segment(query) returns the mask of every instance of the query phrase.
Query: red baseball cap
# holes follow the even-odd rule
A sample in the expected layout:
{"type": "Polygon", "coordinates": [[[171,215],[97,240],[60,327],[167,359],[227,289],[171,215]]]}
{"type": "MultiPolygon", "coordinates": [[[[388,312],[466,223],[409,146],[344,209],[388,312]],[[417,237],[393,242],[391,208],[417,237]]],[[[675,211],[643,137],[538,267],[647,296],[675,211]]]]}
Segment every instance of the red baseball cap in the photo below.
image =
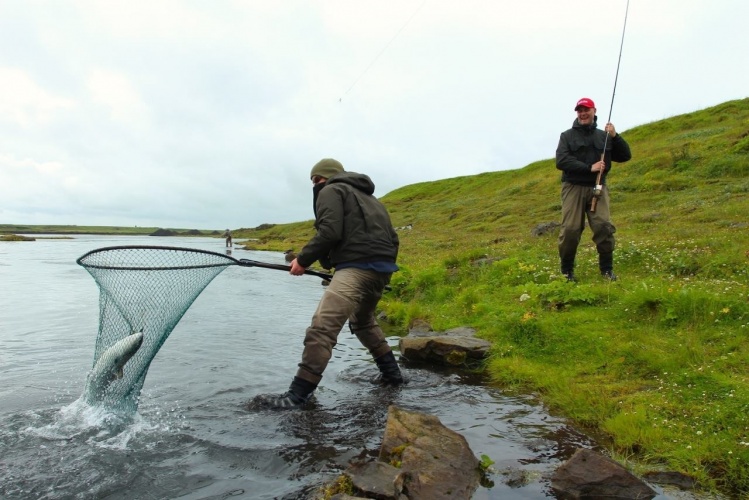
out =
{"type": "Polygon", "coordinates": [[[577,111],[579,107],[594,108],[595,108],[595,104],[594,101],[589,98],[581,98],[581,99],[577,101],[576,105],[574,110],[577,111]]]}

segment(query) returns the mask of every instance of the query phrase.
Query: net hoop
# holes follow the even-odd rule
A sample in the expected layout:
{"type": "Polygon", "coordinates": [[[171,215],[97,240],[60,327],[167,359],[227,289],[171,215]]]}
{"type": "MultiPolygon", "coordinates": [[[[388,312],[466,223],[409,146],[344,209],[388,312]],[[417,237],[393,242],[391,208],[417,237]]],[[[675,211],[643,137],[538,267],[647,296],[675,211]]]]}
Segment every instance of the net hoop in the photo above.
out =
{"type": "Polygon", "coordinates": [[[206,250],[181,247],[174,247],[150,245],[127,245],[123,246],[114,246],[101,248],[90,251],[80,257],[75,262],[85,268],[98,269],[109,269],[143,271],[158,270],[171,270],[194,269],[216,267],[223,267],[234,264],[239,264],[239,261],[229,256],[206,250]],[[175,252],[180,252],[186,254],[199,254],[216,258],[221,261],[214,263],[201,263],[177,265],[141,266],[122,263],[113,263],[107,264],[97,263],[96,259],[102,257],[102,254],[122,250],[159,250],[175,252]]]}

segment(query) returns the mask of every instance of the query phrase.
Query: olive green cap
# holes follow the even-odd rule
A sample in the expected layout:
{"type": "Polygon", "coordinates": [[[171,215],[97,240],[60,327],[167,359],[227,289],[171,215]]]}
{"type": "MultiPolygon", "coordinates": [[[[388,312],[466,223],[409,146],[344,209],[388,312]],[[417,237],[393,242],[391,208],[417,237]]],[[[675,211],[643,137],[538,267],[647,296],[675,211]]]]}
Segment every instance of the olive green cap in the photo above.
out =
{"type": "Polygon", "coordinates": [[[330,158],[324,158],[318,162],[313,166],[310,174],[310,178],[318,176],[328,179],[336,174],[344,171],[343,165],[337,160],[330,158]]]}

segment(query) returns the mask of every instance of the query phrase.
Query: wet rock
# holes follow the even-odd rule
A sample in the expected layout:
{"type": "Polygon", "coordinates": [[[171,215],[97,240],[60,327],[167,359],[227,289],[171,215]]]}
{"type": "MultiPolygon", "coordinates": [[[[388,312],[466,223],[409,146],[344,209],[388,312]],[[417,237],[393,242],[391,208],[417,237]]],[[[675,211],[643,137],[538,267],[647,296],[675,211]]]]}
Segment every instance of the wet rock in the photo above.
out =
{"type": "Polygon", "coordinates": [[[344,473],[351,480],[355,493],[367,496],[364,498],[391,499],[399,498],[402,490],[401,470],[387,463],[379,461],[353,465],[344,473]]]}
{"type": "Polygon", "coordinates": [[[507,469],[501,473],[504,477],[504,484],[512,488],[520,488],[526,486],[532,482],[537,481],[540,476],[540,472],[520,469],[507,469]]]}
{"type": "Polygon", "coordinates": [[[400,473],[393,481],[407,499],[470,499],[477,488],[480,480],[479,463],[462,435],[443,426],[437,417],[417,412],[410,412],[391,405],[388,411],[388,418],[379,457],[380,461],[400,464],[400,473]]]}
{"type": "Polygon", "coordinates": [[[421,333],[430,332],[432,329],[429,323],[422,319],[413,319],[409,327],[409,332],[411,333],[416,332],[421,333]]]}
{"type": "Polygon", "coordinates": [[[343,473],[351,481],[354,496],[340,493],[331,498],[339,500],[351,500],[357,498],[372,498],[384,500],[411,500],[470,499],[480,482],[479,462],[463,436],[443,426],[437,417],[417,412],[410,412],[390,405],[384,436],[378,461],[355,464],[343,473]]]}
{"type": "Polygon", "coordinates": [[[430,331],[426,332],[411,330],[408,335],[399,340],[399,349],[402,357],[411,362],[430,362],[450,366],[458,366],[474,364],[486,358],[491,347],[491,342],[475,337],[475,329],[462,327],[442,332],[430,331]]]}
{"type": "Polygon", "coordinates": [[[563,498],[570,498],[575,499],[588,498],[645,499],[652,499],[657,493],[644,482],[632,474],[614,460],[588,449],[578,449],[571,458],[557,469],[552,477],[552,488],[563,498]]]}

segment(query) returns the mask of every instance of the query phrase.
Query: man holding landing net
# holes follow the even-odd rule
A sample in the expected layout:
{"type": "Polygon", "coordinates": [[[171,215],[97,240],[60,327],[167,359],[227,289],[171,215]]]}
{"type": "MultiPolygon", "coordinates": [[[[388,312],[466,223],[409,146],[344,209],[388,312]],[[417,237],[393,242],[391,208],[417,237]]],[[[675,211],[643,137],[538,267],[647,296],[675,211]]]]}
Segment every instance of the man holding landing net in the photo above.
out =
{"type": "Polygon", "coordinates": [[[376,382],[395,385],[403,383],[403,378],[394,355],[375,319],[376,307],[393,273],[399,269],[396,263],[399,246],[399,240],[386,209],[373,195],[375,187],[368,175],[345,171],[341,163],[327,157],[313,166],[310,175],[313,185],[313,204],[316,234],[304,247],[291,263],[290,271],[291,275],[302,275],[309,266],[318,260],[325,269],[335,268],[335,273],[324,293],[306,331],[301,362],[287,392],[279,395],[260,395],[255,398],[256,403],[267,407],[283,409],[300,407],[309,400],[322,378],[341,330],[347,321],[352,332],[372,355],[380,371],[376,382]]]}

